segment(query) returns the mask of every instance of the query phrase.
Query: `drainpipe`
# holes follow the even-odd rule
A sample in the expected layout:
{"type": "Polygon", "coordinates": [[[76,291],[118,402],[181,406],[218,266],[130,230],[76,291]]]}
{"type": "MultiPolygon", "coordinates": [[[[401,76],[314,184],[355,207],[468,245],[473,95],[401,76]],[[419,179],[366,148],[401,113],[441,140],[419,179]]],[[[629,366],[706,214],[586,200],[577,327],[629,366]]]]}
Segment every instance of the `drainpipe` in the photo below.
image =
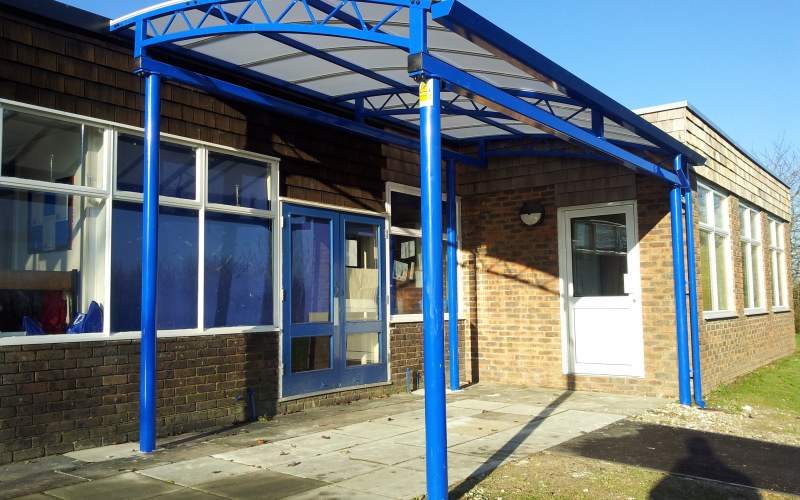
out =
{"type": "MultiPolygon", "coordinates": [[[[682,187],[678,185],[673,185],[670,192],[670,207],[672,238],[673,268],[677,345],[679,391],[680,403],[687,406],[691,406],[691,396],[689,366],[688,332],[687,327],[685,265],[684,252],[684,236],[682,216],[682,187]]],[[[675,160],[675,172],[682,172],[682,155],[676,155],[675,160]]]]}
{"type": "MultiPolygon", "coordinates": [[[[702,409],[706,407],[703,397],[699,335],[699,326],[697,293],[696,272],[697,266],[696,262],[694,232],[693,199],[691,186],[688,182],[684,190],[687,258],[690,318],[691,328],[692,378],[695,404],[702,409]]],[[[685,172],[687,181],[689,172],[685,172]]]]}

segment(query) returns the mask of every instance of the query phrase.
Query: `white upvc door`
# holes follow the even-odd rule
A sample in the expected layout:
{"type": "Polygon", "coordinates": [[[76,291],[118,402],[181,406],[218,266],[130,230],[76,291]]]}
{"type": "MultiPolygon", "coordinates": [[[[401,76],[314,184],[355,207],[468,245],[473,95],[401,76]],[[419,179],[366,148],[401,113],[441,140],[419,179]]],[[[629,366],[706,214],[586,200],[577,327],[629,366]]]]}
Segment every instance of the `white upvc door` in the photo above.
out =
{"type": "Polygon", "coordinates": [[[574,374],[644,377],[640,274],[640,265],[635,202],[619,203],[559,209],[559,234],[562,312],[562,330],[565,373],[574,374]]]}

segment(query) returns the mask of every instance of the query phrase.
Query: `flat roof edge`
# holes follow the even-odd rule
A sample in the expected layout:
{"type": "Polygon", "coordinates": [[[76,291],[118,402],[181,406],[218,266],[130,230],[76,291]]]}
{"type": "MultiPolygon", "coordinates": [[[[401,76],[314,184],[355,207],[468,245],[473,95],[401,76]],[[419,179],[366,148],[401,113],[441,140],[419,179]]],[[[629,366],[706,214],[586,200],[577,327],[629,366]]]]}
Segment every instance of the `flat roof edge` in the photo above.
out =
{"type": "Polygon", "coordinates": [[[758,158],[745,148],[730,135],[696,107],[686,100],[663,104],[635,109],[633,111],[638,114],[647,114],[684,108],[688,110],[703,121],[728,142],[732,146],[756,165],[776,180],[790,190],[791,186],[761,162],[758,158]]]}

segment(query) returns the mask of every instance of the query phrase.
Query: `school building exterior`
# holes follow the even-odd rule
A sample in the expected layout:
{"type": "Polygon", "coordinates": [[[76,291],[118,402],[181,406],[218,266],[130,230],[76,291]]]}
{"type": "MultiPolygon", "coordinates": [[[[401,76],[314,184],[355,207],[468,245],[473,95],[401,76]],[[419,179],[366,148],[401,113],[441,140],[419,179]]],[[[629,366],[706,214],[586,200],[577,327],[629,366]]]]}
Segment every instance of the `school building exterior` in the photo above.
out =
{"type": "MultiPolygon", "coordinates": [[[[161,89],[161,166],[159,222],[157,384],[159,435],[169,435],[241,422],[256,417],[407,390],[407,384],[423,385],[422,280],[419,153],[330,127],[217,97],[183,85],[165,82],[161,89]]],[[[0,464],[138,439],[144,91],[142,78],[134,73],[133,39],[108,30],[110,20],[48,0],[21,3],[0,0],[0,464]]],[[[668,185],[550,137],[525,140],[496,140],[486,144],[487,169],[457,166],[458,283],[458,297],[460,381],[674,397],[678,390],[675,299],[668,185]],[[520,219],[526,208],[539,213],[532,226],[520,219]]],[[[707,391],[795,351],[795,327],[790,298],[790,189],[692,106],[684,102],[638,110],[640,116],[706,159],[692,174],[700,331],[699,342],[704,387],[707,391]]],[[[328,105],[269,84],[237,79],[271,94],[323,109],[328,105]]],[[[225,74],[199,58],[185,64],[225,74]]]]}

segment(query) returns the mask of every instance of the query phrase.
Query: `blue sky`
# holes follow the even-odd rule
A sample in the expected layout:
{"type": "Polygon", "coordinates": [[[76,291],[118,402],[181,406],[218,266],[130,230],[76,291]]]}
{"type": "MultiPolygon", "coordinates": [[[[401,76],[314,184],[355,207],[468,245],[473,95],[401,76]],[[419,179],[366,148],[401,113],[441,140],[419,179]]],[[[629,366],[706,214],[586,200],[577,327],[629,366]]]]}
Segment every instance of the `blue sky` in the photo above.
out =
{"type": "MultiPolygon", "coordinates": [[[[683,100],[688,100],[747,150],[759,155],[782,135],[789,143],[800,146],[800,0],[681,0],[659,1],[625,0],[565,0],[545,2],[529,0],[463,0],[466,4],[615,99],[632,108],[683,100]]],[[[111,17],[123,14],[156,3],[160,0],[65,0],[64,2],[111,17]]]]}

